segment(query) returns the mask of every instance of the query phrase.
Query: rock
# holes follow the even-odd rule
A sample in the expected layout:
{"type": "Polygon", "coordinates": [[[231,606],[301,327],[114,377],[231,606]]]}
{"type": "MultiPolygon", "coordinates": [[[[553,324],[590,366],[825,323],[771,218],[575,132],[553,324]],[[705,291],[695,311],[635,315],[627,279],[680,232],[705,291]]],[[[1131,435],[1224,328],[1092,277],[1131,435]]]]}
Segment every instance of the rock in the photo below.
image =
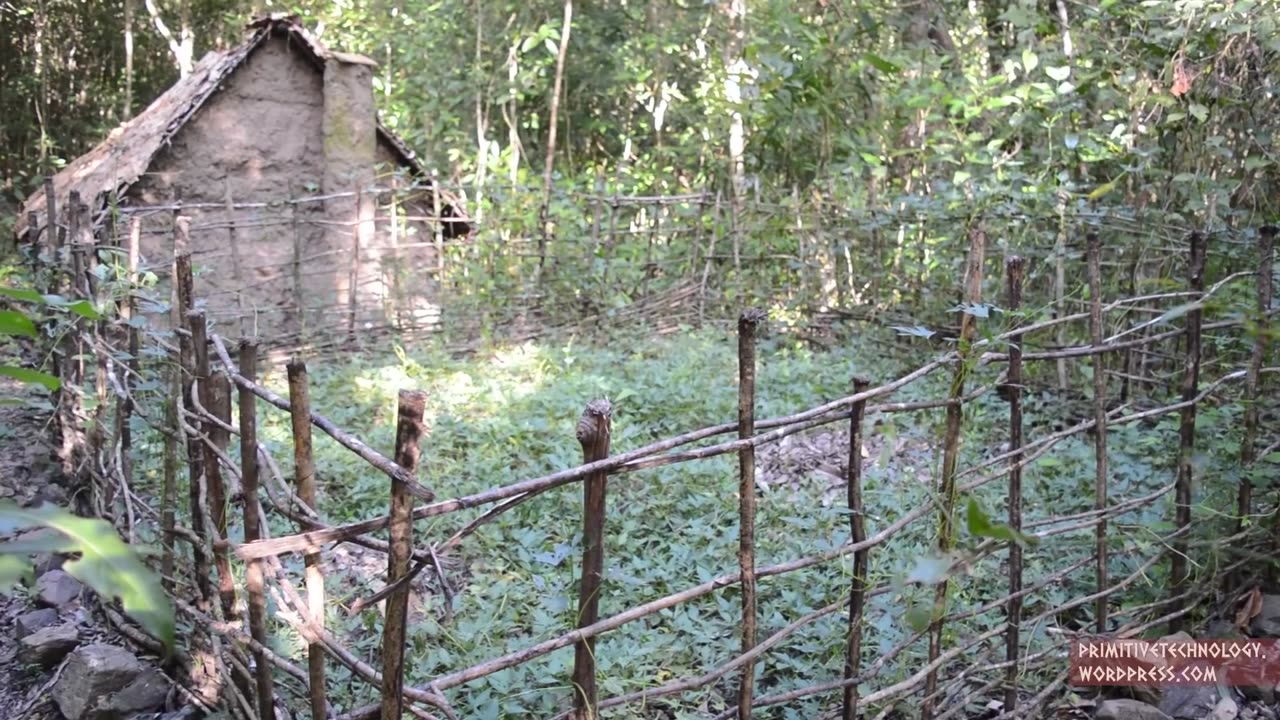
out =
{"type": "Polygon", "coordinates": [[[1223,697],[1217,704],[1206,720],[1236,720],[1240,713],[1237,703],[1232,699],[1228,697],[1223,697]]]}
{"type": "Polygon", "coordinates": [[[1164,713],[1158,708],[1136,700],[1128,699],[1108,699],[1099,704],[1095,713],[1095,720],[1170,720],[1169,716],[1164,713]]]}
{"type": "Polygon", "coordinates": [[[1208,625],[1205,637],[1208,639],[1242,639],[1242,635],[1232,622],[1221,619],[1216,619],[1208,625]]]}
{"type": "Polygon", "coordinates": [[[159,673],[149,670],[130,652],[117,646],[101,643],[96,643],[79,647],[71,655],[60,677],[52,689],[53,700],[67,720],[112,720],[149,710],[157,710],[165,695],[157,690],[164,680],[148,677],[159,673]],[[144,706],[145,702],[153,700],[158,694],[159,698],[154,705],[144,706]]]}
{"type": "Polygon", "coordinates": [[[1218,702],[1218,694],[1215,686],[1193,686],[1177,684],[1164,686],[1159,709],[1176,720],[1201,720],[1214,710],[1218,702]]]}
{"type": "Polygon", "coordinates": [[[14,621],[15,638],[20,640],[42,628],[55,624],[58,620],[58,614],[56,610],[49,608],[44,608],[20,614],[14,621]]]}
{"type": "Polygon", "coordinates": [[[20,640],[23,650],[22,661],[44,668],[50,668],[58,663],[80,643],[80,637],[77,628],[69,624],[61,624],[42,628],[20,640]]]}
{"type": "Polygon", "coordinates": [[[1245,698],[1262,703],[1266,705],[1274,705],[1277,697],[1275,686],[1242,686],[1237,688],[1245,698]]]}
{"type": "Polygon", "coordinates": [[[107,698],[99,707],[99,717],[127,717],[132,714],[155,711],[164,705],[169,691],[169,681],[159,672],[153,669],[145,671],[126,687],[107,698]]]}
{"type": "Polygon", "coordinates": [[[35,587],[37,602],[45,607],[60,608],[79,598],[80,593],[83,588],[80,582],[61,570],[53,570],[42,575],[37,579],[35,587]]]}
{"type": "Polygon", "coordinates": [[[1266,637],[1271,638],[1280,637],[1280,595],[1263,595],[1261,607],[1259,613],[1252,621],[1250,625],[1250,635],[1254,637],[1266,637]]]}

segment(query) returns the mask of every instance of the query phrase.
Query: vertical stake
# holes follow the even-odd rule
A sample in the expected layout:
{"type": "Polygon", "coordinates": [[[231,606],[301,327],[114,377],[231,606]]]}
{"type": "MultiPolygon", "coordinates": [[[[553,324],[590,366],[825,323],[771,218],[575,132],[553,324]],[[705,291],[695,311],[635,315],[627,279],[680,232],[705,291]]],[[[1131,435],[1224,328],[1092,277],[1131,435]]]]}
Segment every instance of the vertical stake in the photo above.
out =
{"type": "MultiPolygon", "coordinates": [[[[604,532],[606,513],[607,471],[598,471],[584,479],[583,492],[583,554],[579,596],[578,629],[590,626],[599,620],[599,602],[603,578],[604,532]]],[[[595,637],[590,637],[578,642],[575,647],[575,659],[573,672],[575,720],[595,720],[598,715],[598,697],[596,681],[595,637]]],[[[609,457],[612,406],[608,400],[600,399],[588,403],[577,425],[576,434],[583,451],[584,463],[591,463],[609,457]]]]}
{"type": "MultiPolygon", "coordinates": [[[[940,513],[938,551],[945,555],[952,551],[954,540],[954,520],[957,490],[955,479],[959,453],[963,415],[962,399],[969,370],[970,349],[976,333],[976,317],[966,311],[962,316],[956,368],[949,394],[950,403],[946,409],[946,422],[939,493],[942,500],[940,513]]],[[[964,302],[971,306],[981,303],[982,274],[986,238],[982,223],[978,219],[971,229],[969,235],[970,243],[965,277],[964,302]]],[[[932,664],[940,657],[947,595],[949,584],[945,578],[936,588],[930,632],[928,662],[932,664]]],[[[934,696],[937,690],[937,668],[927,673],[921,717],[926,720],[932,717],[934,696]]]]}
{"type": "MultiPolygon", "coordinates": [[[[1186,318],[1186,338],[1182,386],[1182,402],[1188,404],[1180,410],[1179,449],[1175,491],[1175,524],[1178,531],[1185,531],[1191,522],[1191,506],[1193,479],[1192,455],[1194,450],[1196,407],[1192,402],[1197,395],[1200,364],[1202,309],[1198,307],[1188,312],[1186,318]]],[[[1203,295],[1205,283],[1206,245],[1205,238],[1199,231],[1190,234],[1190,250],[1188,266],[1188,288],[1199,296],[1203,295]]],[[[1176,598],[1184,592],[1188,577],[1188,540],[1184,532],[1173,543],[1171,566],[1171,597],[1176,598]]],[[[1184,624],[1183,616],[1170,620],[1169,633],[1181,631],[1184,624]]],[[[1183,602],[1178,601],[1170,611],[1181,609],[1183,602]]]]}
{"type": "MultiPolygon", "coordinates": [[[[1020,452],[1023,445],[1022,376],[1022,333],[1016,333],[1010,340],[1006,398],[1009,403],[1009,446],[1012,453],[1008,483],[1008,516],[1010,528],[1015,532],[1021,532],[1023,503],[1022,488],[1022,456],[1020,452]]],[[[1016,708],[1018,697],[1018,662],[1020,646],[1019,636],[1022,613],[1023,560],[1022,547],[1015,540],[1009,543],[1008,577],[1010,598],[1007,607],[1006,660],[1010,663],[1006,671],[1006,682],[1004,712],[1011,712],[1016,708]]],[[[1015,323],[1022,323],[1016,313],[1021,306],[1023,282],[1026,264],[1025,259],[1015,255],[1006,260],[1008,292],[1007,304],[1015,323]]]]}
{"type": "MultiPolygon", "coordinates": [[[[262,538],[258,491],[259,480],[258,445],[256,430],[256,396],[249,390],[242,386],[238,391],[239,423],[243,490],[244,498],[244,536],[246,544],[262,538]]],[[[264,576],[261,559],[250,560],[246,569],[246,582],[250,635],[259,645],[267,646],[264,576]]],[[[254,653],[257,704],[260,720],[275,720],[272,666],[265,653],[255,648],[254,653]]],[[[239,373],[250,382],[257,382],[257,364],[258,346],[248,338],[240,340],[239,353],[239,373]]]]}
{"type": "MultiPolygon", "coordinates": [[[[408,599],[410,587],[407,583],[394,590],[386,599],[383,641],[382,712],[382,720],[400,720],[403,708],[403,667],[406,632],[408,599]]],[[[388,530],[389,542],[387,583],[394,583],[408,573],[412,546],[412,522],[413,496],[404,480],[393,478],[388,530]]],[[[419,457],[419,445],[424,432],[425,393],[401,389],[399,396],[395,460],[411,479],[415,474],[419,457]]]]}
{"type": "MultiPolygon", "coordinates": [[[[745,654],[755,647],[757,613],[755,563],[755,525],[756,507],[755,484],[755,447],[748,446],[739,451],[739,550],[738,554],[742,593],[742,621],[741,652],[745,654]]],[[[738,322],[739,394],[738,419],[739,439],[751,438],[755,433],[756,332],[759,324],[768,318],[764,311],[754,308],[743,311],[738,322]]],[[[743,667],[738,698],[738,720],[751,720],[752,713],[755,662],[749,662],[743,667]]]]}
{"type": "MultiPolygon", "coordinates": [[[[857,683],[852,682],[860,672],[862,636],[861,630],[869,568],[869,548],[862,548],[854,552],[854,566],[850,592],[846,657],[843,677],[847,684],[843,687],[843,703],[842,720],[857,720],[858,690],[857,683]]],[[[865,413],[866,399],[860,399],[853,403],[851,410],[847,475],[847,502],[852,544],[857,545],[866,540],[866,532],[861,481],[863,437],[862,425],[865,413]]],[[[868,388],[871,381],[862,377],[854,377],[853,382],[855,394],[863,394],[868,388]]]]}
{"type": "MultiPolygon", "coordinates": [[[[1100,512],[1095,530],[1096,592],[1102,593],[1109,587],[1108,572],[1107,521],[1105,514],[1108,503],[1107,413],[1106,406],[1107,385],[1104,354],[1096,352],[1092,357],[1094,429],[1095,447],[1095,508],[1100,512]]],[[[1088,276],[1090,295],[1090,335],[1095,351],[1104,344],[1102,306],[1101,242],[1097,232],[1089,232],[1086,237],[1088,276]]],[[[1106,632],[1109,597],[1102,595],[1095,601],[1095,631],[1101,635],[1106,632]]]]}
{"type": "MultiPolygon", "coordinates": [[[[291,425],[294,453],[296,491],[300,501],[313,511],[318,508],[312,445],[312,431],[307,367],[301,359],[293,358],[286,364],[290,401],[291,425]]],[[[324,580],[319,552],[309,552],[304,557],[308,610],[314,627],[323,629],[325,625],[325,599],[324,580]]],[[[327,712],[324,647],[319,641],[308,643],[308,663],[311,707],[313,717],[324,717],[327,712]]]]}

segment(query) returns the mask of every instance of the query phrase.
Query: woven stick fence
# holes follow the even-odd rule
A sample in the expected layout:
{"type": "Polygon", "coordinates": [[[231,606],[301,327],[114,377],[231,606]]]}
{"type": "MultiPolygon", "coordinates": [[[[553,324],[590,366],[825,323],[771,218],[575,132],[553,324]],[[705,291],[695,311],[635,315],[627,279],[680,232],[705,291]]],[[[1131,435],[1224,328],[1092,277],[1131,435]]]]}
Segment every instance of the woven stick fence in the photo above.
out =
{"type": "MultiPolygon", "coordinates": [[[[1220,573],[1236,572],[1275,548],[1276,539],[1245,529],[1228,538],[1195,537],[1190,514],[1196,478],[1190,467],[1198,405],[1242,384],[1245,397],[1256,397],[1277,367],[1266,366],[1266,333],[1255,332],[1248,363],[1202,379],[1203,333],[1272,324],[1270,277],[1252,272],[1234,273],[1206,285],[1204,236],[1190,235],[1187,290],[1104,301],[1100,293],[1101,244],[1088,238],[1091,308],[979,339],[972,330],[980,306],[985,232],[979,224],[971,231],[965,312],[957,345],[899,378],[855,381],[853,394],[783,417],[756,418],[754,397],[755,333],[765,316],[752,310],[741,315],[739,419],[610,455],[611,405],[591,400],[576,427],[584,464],[445,500],[416,480],[414,469],[422,450],[422,397],[408,389],[401,393],[395,457],[387,457],[308,406],[305,368],[292,364],[288,400],[258,383],[259,347],[251,341],[240,343],[238,362],[195,301],[187,221],[174,222],[175,338],[147,331],[141,323],[80,323],[59,355],[66,389],[58,403],[59,424],[69,448],[68,465],[91,482],[96,509],[132,538],[144,522],[162,526],[164,568],[178,598],[177,607],[201,628],[180,658],[188,700],[206,707],[222,704],[238,717],[268,717],[280,674],[306,687],[313,714],[334,717],[457,717],[448,691],[574,645],[573,699],[558,717],[595,718],[601,711],[691,692],[734,676],[736,701],[717,717],[748,717],[752,710],[822,695],[837,698],[847,719],[874,708],[884,718],[898,703],[910,702],[930,718],[956,717],[973,697],[1002,697],[1001,717],[1034,717],[1065,681],[1065,671],[1040,687],[1022,687],[1027,672],[1061,669],[1061,649],[1081,630],[1064,630],[1059,641],[1026,653],[1018,637],[1046,621],[1092,605],[1096,634],[1130,638],[1158,626],[1177,627],[1217,586],[1212,582],[1188,583],[1187,561],[1211,543],[1227,543],[1234,553],[1220,573]],[[415,686],[404,683],[405,605],[413,578],[430,569],[448,587],[440,556],[513,508],[549,490],[576,482],[584,483],[582,585],[576,628],[415,686]],[[649,469],[736,455],[741,466],[739,569],[604,617],[597,613],[611,601],[601,568],[626,549],[606,547],[607,486],[649,469]],[[848,425],[848,543],[775,564],[758,564],[752,540],[755,500],[750,481],[755,450],[817,427],[848,425]],[[602,634],[734,586],[742,587],[742,633],[724,661],[701,674],[605,698],[595,683],[602,634]],[[1183,372],[1179,402],[1139,410],[1124,404],[1109,409],[1102,392],[1095,392],[1093,418],[1038,438],[1025,438],[1020,406],[1024,363],[1085,359],[1100,377],[1107,358],[1124,357],[1127,377],[1147,380],[1132,355],[1180,341],[1183,372]],[[869,530],[866,520],[883,514],[868,505],[859,469],[870,417],[938,411],[946,413],[937,501],[904,511],[893,521],[869,530]],[[386,603],[381,672],[359,657],[323,624],[324,589],[318,563],[309,559],[305,595],[278,558],[291,552],[317,557],[339,542],[356,544],[388,555],[387,587],[357,603],[357,608],[386,603]],[[951,571],[932,586],[934,612],[928,625],[865,664],[870,600],[903,591],[900,585],[870,581],[891,542],[922,523],[940,526],[940,550],[951,553],[951,571]],[[988,538],[956,555],[955,527],[959,496],[1005,480],[1010,528],[1040,540],[1080,533],[1095,535],[1094,552],[1024,585],[1024,547],[988,538]],[[388,477],[389,514],[343,525],[328,524],[307,489],[311,429],[317,429],[388,477]],[[1065,439],[1095,434],[1096,506],[1090,511],[1025,520],[1020,472],[1065,439]],[[771,695],[754,691],[752,668],[805,627],[847,609],[847,655],[842,676],[771,695]],[[1177,473],[1169,482],[1129,496],[1109,492],[1105,435],[1116,428],[1174,414],[1180,419],[1177,473]],[[848,593],[761,638],[756,584],[806,570],[838,573],[846,556],[853,556],[855,572],[848,593]],[[137,496],[129,462],[131,417],[157,430],[176,453],[184,441],[189,477],[188,526],[175,519],[177,462],[167,463],[162,509],[137,496]],[[962,469],[954,447],[966,432],[962,410],[994,390],[1009,402],[1009,450],[962,469]],[[949,574],[1006,556],[1009,592],[962,610],[947,610],[949,574]],[[1165,502],[1173,494],[1173,529],[1145,545],[1116,546],[1109,531],[1121,517],[1165,502]],[[289,486],[279,460],[257,439],[258,405],[292,414],[295,488],[289,486]],[[325,667],[334,662],[379,691],[382,702],[339,713],[328,702],[325,667]],[[1169,563],[1175,582],[1164,600],[1109,613],[1110,604],[1159,563],[1169,563]],[[276,617],[308,642],[307,671],[271,651],[264,614],[268,596],[277,607],[276,617]],[[1027,612],[1028,600],[1093,565],[1092,593],[1027,612]],[[1215,297],[1253,282],[1254,317],[1207,318],[1215,297]],[[1090,344],[1025,351],[1028,339],[1084,320],[1090,328],[1090,344]],[[484,507],[445,540],[414,539],[413,522],[484,507]],[[936,374],[951,375],[949,395],[935,400],[891,403],[891,395],[936,374]],[[890,682],[891,663],[923,642],[928,647],[924,664],[909,676],[890,682]],[[1105,337],[1103,318],[1139,307],[1159,314],[1105,337]],[[946,639],[941,629],[991,613],[1001,618],[979,634],[946,639]],[[231,543],[226,498],[243,496],[245,543],[231,543]],[[232,558],[244,565],[249,633],[241,627],[232,558]],[[180,387],[167,394],[173,413],[150,408],[139,386],[180,387]],[[78,389],[86,379],[85,357],[96,358],[96,400],[91,413],[78,389]],[[296,522],[298,533],[271,539],[263,520],[270,512],[296,522]],[[1008,370],[971,389],[967,381],[1003,364],[1008,370]],[[238,423],[232,425],[229,399],[233,388],[240,397],[238,423]],[[181,543],[190,547],[196,563],[179,562],[181,543]],[[233,436],[240,440],[239,462],[226,451],[233,436]],[[1116,577],[1109,573],[1121,559],[1132,569],[1116,577]],[[103,432],[113,403],[116,431],[103,432]],[[92,413],[91,438],[77,436],[92,413]],[[119,352],[121,330],[132,353],[119,352]],[[738,439],[700,444],[736,432],[738,439]],[[134,363],[149,353],[163,362],[134,363]],[[1174,319],[1183,327],[1160,330],[1174,319]]],[[[50,273],[52,290],[68,285],[72,296],[101,300],[91,260],[50,273]]],[[[1020,305],[1023,262],[1007,259],[1008,310],[1020,305]]],[[[1266,455],[1253,447],[1265,430],[1257,413],[1245,413],[1248,463],[1266,455]]],[[[70,223],[71,257],[97,257],[90,238],[70,223]]],[[[1242,488],[1224,514],[1246,518],[1255,513],[1253,494],[1242,488]]],[[[1269,270],[1275,229],[1261,229],[1256,252],[1269,270]]],[[[121,630],[142,644],[157,644],[108,608],[121,630]]],[[[128,256],[135,257],[138,232],[132,231],[128,256]]]]}

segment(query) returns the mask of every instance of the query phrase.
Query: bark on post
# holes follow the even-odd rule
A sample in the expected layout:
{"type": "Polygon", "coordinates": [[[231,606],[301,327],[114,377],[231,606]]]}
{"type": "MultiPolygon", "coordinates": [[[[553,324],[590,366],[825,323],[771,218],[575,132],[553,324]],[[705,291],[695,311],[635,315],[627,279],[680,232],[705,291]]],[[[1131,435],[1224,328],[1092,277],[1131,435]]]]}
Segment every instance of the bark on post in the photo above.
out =
{"type": "MultiPolygon", "coordinates": [[[[961,323],[956,368],[949,394],[950,403],[947,407],[940,486],[941,507],[938,549],[944,555],[952,551],[954,539],[954,519],[957,489],[955,481],[963,416],[962,398],[969,369],[970,348],[976,332],[976,317],[968,312],[963,312],[961,323]]],[[[970,242],[965,279],[964,302],[971,307],[981,303],[982,269],[985,253],[985,231],[979,221],[970,231],[970,242]]],[[[933,619],[929,635],[929,663],[933,663],[940,657],[946,601],[949,583],[944,579],[936,588],[933,619]]],[[[932,717],[932,696],[937,692],[937,669],[927,673],[921,716],[926,720],[932,717]]]]}
{"type": "Polygon", "coordinates": [[[172,594],[174,587],[175,559],[174,560],[177,493],[178,440],[183,435],[178,419],[178,403],[182,393],[182,365],[176,361],[167,373],[167,385],[169,393],[164,402],[164,445],[162,465],[162,495],[160,512],[161,524],[162,556],[161,569],[162,581],[165,591],[172,594]]]}
{"type": "MultiPolygon", "coordinates": [[[[1259,274],[1257,278],[1253,346],[1246,377],[1244,425],[1240,451],[1242,474],[1238,494],[1238,517],[1236,532],[1241,530],[1246,518],[1252,513],[1252,468],[1256,460],[1256,439],[1259,420],[1261,393],[1261,373],[1267,350],[1267,315],[1272,299],[1274,244],[1277,229],[1274,225],[1260,228],[1257,242],[1259,259],[1259,274]]],[[[1280,512],[1276,519],[1280,523],[1280,512]]]]}
{"type": "Polygon", "coordinates": [[[348,274],[348,299],[347,317],[348,342],[354,345],[356,341],[356,326],[358,310],[358,296],[359,274],[361,259],[361,241],[363,222],[363,192],[358,186],[354,192],[356,212],[350,239],[351,255],[348,274]]]}
{"type": "MultiPolygon", "coordinates": [[[[312,446],[312,433],[308,378],[305,362],[298,358],[292,358],[287,365],[292,435],[294,450],[295,481],[298,498],[312,511],[318,507],[312,446]]],[[[319,552],[313,551],[304,556],[306,586],[310,618],[315,627],[323,628],[325,624],[325,599],[324,580],[319,552]]],[[[311,709],[313,717],[325,717],[327,712],[325,658],[325,651],[321,642],[309,642],[308,647],[308,665],[311,709]]]]}
{"type": "Polygon", "coordinates": [[[127,247],[128,297],[121,307],[121,314],[126,323],[129,360],[125,363],[129,371],[122,373],[122,383],[126,390],[126,396],[119,402],[119,433],[121,445],[121,471],[128,486],[133,487],[132,433],[131,420],[134,409],[134,379],[139,373],[140,367],[139,358],[141,350],[140,332],[134,319],[137,315],[137,295],[141,218],[135,217],[131,220],[127,247]]]}
{"type": "MultiPolygon", "coordinates": [[[[756,513],[755,478],[755,448],[750,446],[739,451],[739,562],[742,592],[742,621],[741,652],[745,654],[755,647],[756,639],[755,517],[756,513]]],[[[756,332],[758,325],[766,319],[766,313],[758,309],[750,309],[743,312],[738,321],[739,393],[738,422],[739,439],[751,438],[755,433],[756,332]]],[[[743,666],[738,697],[738,720],[750,720],[752,716],[755,662],[748,662],[743,666]]]]}
{"type": "MultiPolygon", "coordinates": [[[[205,496],[203,500],[213,526],[209,532],[214,538],[214,561],[218,575],[218,591],[224,618],[230,621],[235,619],[235,588],[231,573],[226,535],[226,494],[218,455],[213,446],[223,449],[227,443],[227,433],[212,419],[206,418],[198,425],[210,443],[196,441],[203,453],[204,485],[205,496]]],[[[225,378],[220,385],[210,371],[206,319],[204,311],[190,311],[188,317],[195,362],[196,379],[200,404],[207,413],[223,420],[223,405],[229,402],[229,390],[225,378]]],[[[193,513],[201,511],[198,489],[193,488],[193,513]]],[[[229,407],[224,418],[229,420],[229,407]]]]}
{"type": "Polygon", "coordinates": [[[49,249],[49,265],[45,270],[45,294],[56,294],[60,291],[62,270],[62,260],[60,250],[62,246],[61,228],[58,222],[56,195],[52,178],[45,178],[44,183],[44,190],[46,203],[47,225],[46,241],[49,249]]]}
{"type": "MultiPolygon", "coordinates": [[[[207,534],[201,510],[199,488],[204,472],[204,451],[199,439],[186,436],[186,448],[189,482],[189,501],[191,529],[202,541],[193,547],[196,581],[202,601],[207,602],[213,595],[210,577],[210,562],[206,553],[207,534]]],[[[176,225],[175,248],[179,253],[175,258],[175,287],[177,298],[175,327],[179,328],[193,305],[193,274],[190,254],[187,250],[189,218],[179,217],[176,225]]],[[[197,373],[194,345],[191,334],[179,332],[181,403],[175,410],[175,424],[179,437],[183,437],[181,418],[183,409],[194,409],[192,392],[197,373]]],[[[208,611],[208,607],[202,607],[202,611],[208,611]]]]}
{"type": "MultiPolygon", "coordinates": [[[[863,400],[854,403],[851,409],[847,479],[847,503],[852,543],[856,545],[866,540],[866,533],[861,482],[863,435],[862,425],[867,403],[863,400]]],[[[861,630],[869,568],[869,547],[855,552],[848,615],[848,632],[843,680],[850,681],[859,675],[860,667],[862,636],[861,630]]],[[[844,686],[842,720],[857,720],[858,693],[857,684],[850,682],[844,686]]],[[[865,392],[870,385],[870,380],[856,376],[853,380],[855,394],[865,392]]]]}
{"type": "MultiPolygon", "coordinates": [[[[200,489],[204,478],[204,454],[200,438],[186,435],[186,450],[189,480],[189,500],[191,529],[199,541],[192,545],[193,567],[198,593],[195,605],[202,613],[211,614],[213,591],[210,562],[207,550],[209,529],[205,525],[200,489]]],[[[191,258],[188,248],[189,218],[182,216],[175,219],[175,251],[174,274],[176,302],[173,316],[175,330],[180,330],[193,305],[193,276],[191,258]]],[[[197,626],[193,634],[192,645],[199,652],[192,652],[191,682],[204,702],[212,704],[217,702],[221,683],[213,654],[213,642],[207,631],[197,626]]],[[[195,341],[190,332],[178,332],[181,394],[175,401],[173,416],[177,437],[183,437],[182,409],[194,409],[193,387],[198,376],[195,353],[195,341]]],[[[204,341],[204,325],[200,323],[200,343],[204,341]]]]}
{"type": "MultiPolygon", "coordinates": [[[[1104,513],[1108,503],[1108,482],[1106,383],[1105,354],[1099,353],[1092,356],[1094,395],[1093,399],[1095,450],[1095,509],[1104,513]]],[[[1101,243],[1097,232],[1089,232],[1086,237],[1088,276],[1090,295],[1090,324],[1091,343],[1097,349],[1104,344],[1102,305],[1101,243]]],[[[1108,572],[1107,524],[1106,516],[1100,514],[1095,529],[1095,562],[1096,592],[1103,593],[1109,585],[1108,572]]],[[[1100,634],[1106,631],[1109,597],[1099,596],[1095,603],[1095,631],[1100,634]]]]}
{"type": "MultiPolygon", "coordinates": [[[[579,593],[578,628],[593,625],[599,618],[599,598],[603,579],[604,531],[606,512],[607,472],[601,471],[584,478],[583,491],[583,557],[579,593]]],[[[595,720],[598,716],[598,696],[596,682],[595,637],[580,641],[575,647],[575,660],[573,673],[575,720],[595,720]]],[[[577,424],[576,435],[583,451],[585,464],[608,458],[609,454],[612,406],[608,400],[601,399],[589,402],[577,424]]]]}
{"type": "MultiPolygon", "coordinates": [[[[403,667],[409,585],[400,587],[387,598],[383,633],[382,720],[399,720],[403,709],[403,667]]],[[[387,583],[394,583],[408,573],[412,546],[412,516],[413,496],[404,482],[393,479],[391,497],[387,583]]],[[[400,390],[399,398],[395,461],[410,475],[415,475],[419,456],[419,445],[424,432],[425,394],[420,392],[400,390]]]]}
{"type": "MultiPolygon", "coordinates": [[[[1190,526],[1193,477],[1192,457],[1194,449],[1196,414],[1197,408],[1193,402],[1197,394],[1200,364],[1202,309],[1197,308],[1187,312],[1185,351],[1182,384],[1182,401],[1188,405],[1180,410],[1179,454],[1175,490],[1175,524],[1178,531],[1190,526]]],[[[1205,283],[1206,241],[1200,232],[1192,232],[1190,238],[1190,249],[1188,269],[1189,289],[1199,295],[1203,295],[1205,283]]],[[[1184,532],[1174,541],[1171,565],[1171,597],[1176,598],[1184,592],[1188,577],[1188,540],[1184,532]]],[[[1180,616],[1170,621],[1169,633],[1177,632],[1182,629],[1185,620],[1180,616]]],[[[1184,600],[1177,600],[1170,611],[1181,609],[1184,600]]]]}
{"type": "MultiPolygon", "coordinates": [[[[256,430],[256,398],[252,392],[242,387],[238,394],[241,465],[244,502],[244,542],[252,542],[262,538],[258,493],[259,480],[258,445],[256,430]]],[[[265,589],[262,560],[251,560],[246,566],[246,583],[250,636],[262,647],[267,646],[265,589]]],[[[260,720],[271,720],[275,717],[273,700],[274,696],[272,665],[263,650],[254,649],[257,706],[260,720]]],[[[257,380],[257,345],[248,339],[242,339],[239,348],[239,373],[253,383],[257,380]]]]}
{"type": "MultiPolygon", "coordinates": [[[[1020,644],[1019,636],[1022,611],[1023,560],[1022,547],[1017,542],[1010,542],[1008,567],[1009,591],[1010,598],[1007,607],[1006,660],[1010,664],[1006,671],[1005,712],[1011,712],[1016,708],[1018,696],[1018,663],[1020,644]]],[[[1022,381],[1022,333],[1010,337],[1006,392],[1006,398],[1009,404],[1009,449],[1011,453],[1018,453],[1023,444],[1022,381]]],[[[1015,454],[1010,459],[1010,469],[1008,481],[1008,519],[1010,528],[1017,532],[1022,530],[1022,456],[1015,454]]],[[[1021,306],[1023,281],[1026,263],[1021,256],[1011,256],[1005,261],[1008,286],[1008,310],[1014,314],[1021,306]]],[[[1021,322],[1015,313],[1013,322],[1021,322]]]]}

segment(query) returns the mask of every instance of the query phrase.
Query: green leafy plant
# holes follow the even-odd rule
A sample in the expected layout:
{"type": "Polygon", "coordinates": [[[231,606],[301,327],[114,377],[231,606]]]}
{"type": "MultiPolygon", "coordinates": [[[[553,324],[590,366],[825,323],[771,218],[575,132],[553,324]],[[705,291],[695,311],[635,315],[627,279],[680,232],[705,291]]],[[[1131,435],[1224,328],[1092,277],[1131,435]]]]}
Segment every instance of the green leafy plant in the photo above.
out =
{"type": "Polygon", "coordinates": [[[123,610],[149,633],[161,641],[168,650],[173,650],[175,623],[173,606],[164,592],[159,577],[146,566],[131,547],[122,541],[111,526],[103,520],[78,517],[65,510],[47,505],[28,510],[8,502],[0,503],[0,535],[33,528],[48,528],[55,532],[30,535],[0,544],[0,592],[8,592],[27,573],[29,566],[25,556],[35,553],[74,553],[80,556],[63,564],[63,570],[107,599],[120,601],[123,610]]]}

